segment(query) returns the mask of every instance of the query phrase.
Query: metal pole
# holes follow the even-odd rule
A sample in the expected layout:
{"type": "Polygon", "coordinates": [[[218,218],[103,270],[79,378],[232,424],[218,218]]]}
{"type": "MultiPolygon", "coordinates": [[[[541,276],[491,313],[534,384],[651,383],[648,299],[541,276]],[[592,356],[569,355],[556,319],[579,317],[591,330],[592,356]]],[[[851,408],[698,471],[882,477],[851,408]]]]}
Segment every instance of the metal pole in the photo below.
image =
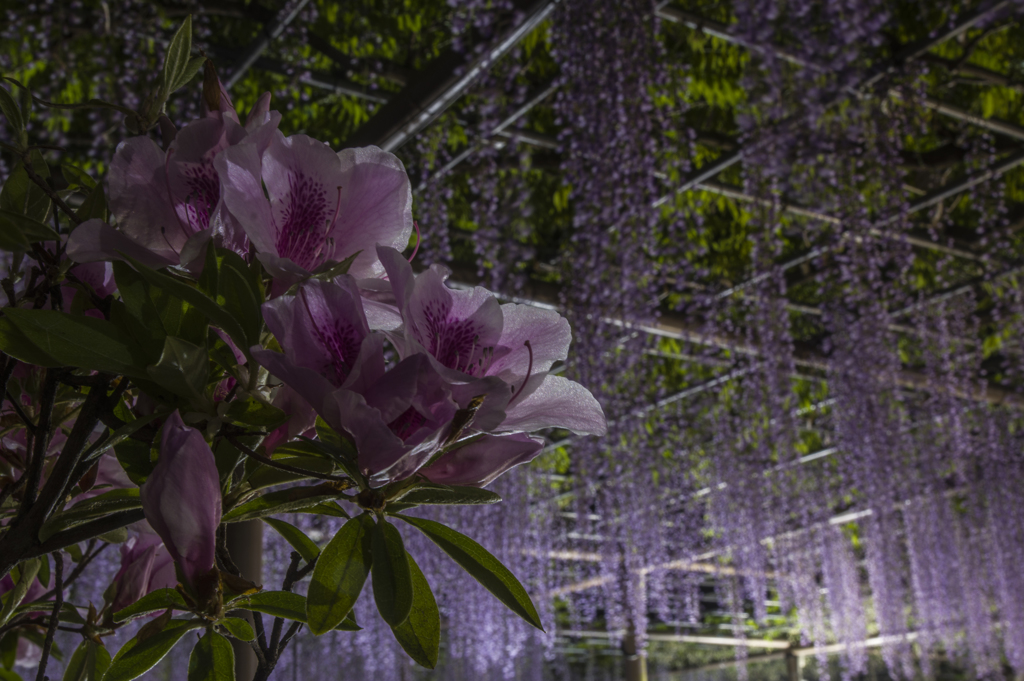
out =
{"type": "Polygon", "coordinates": [[[638,649],[637,639],[632,622],[622,644],[622,650],[624,658],[624,676],[627,681],[647,681],[647,659],[645,651],[638,649]]]}
{"type": "MultiPolygon", "coordinates": [[[[257,584],[262,582],[262,549],[263,525],[260,520],[246,521],[227,525],[227,547],[232,560],[239,569],[242,577],[257,584]]],[[[238,681],[252,681],[257,670],[257,659],[254,652],[247,643],[231,639],[235,657],[235,676],[238,681]]],[[[244,611],[238,611],[235,615],[244,617],[252,626],[252,614],[244,611]]]]}
{"type": "Polygon", "coordinates": [[[276,21],[263,29],[262,34],[253,40],[236,62],[224,85],[227,90],[231,89],[257,60],[269,46],[271,42],[281,35],[286,28],[308,4],[308,0],[297,0],[293,6],[276,21]]]}

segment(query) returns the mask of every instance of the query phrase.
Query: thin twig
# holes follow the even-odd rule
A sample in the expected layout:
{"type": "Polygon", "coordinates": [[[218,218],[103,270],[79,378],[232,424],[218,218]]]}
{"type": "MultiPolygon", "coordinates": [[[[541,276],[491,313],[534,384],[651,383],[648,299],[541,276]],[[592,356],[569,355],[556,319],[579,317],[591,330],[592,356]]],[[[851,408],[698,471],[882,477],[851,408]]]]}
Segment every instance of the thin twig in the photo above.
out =
{"type": "Polygon", "coordinates": [[[27,157],[23,159],[23,165],[30,180],[31,180],[44,191],[53,202],[57,206],[63,211],[76,226],[83,222],[75,213],[53,189],[48,184],[45,180],[37,174],[31,166],[31,161],[27,157]]]}
{"type": "Polygon", "coordinates": [[[63,558],[60,551],[53,551],[54,560],[55,588],[55,600],[49,624],[42,648],[42,653],[35,681],[47,681],[45,674],[46,668],[56,629],[59,622],[59,614],[63,604],[63,558]]]}
{"type": "MultiPolygon", "coordinates": [[[[90,552],[96,543],[97,539],[90,539],[86,549],[85,555],[70,574],[67,580],[65,580],[65,587],[70,586],[82,573],[87,566],[106,548],[111,545],[104,541],[96,551],[90,554],[90,552]]],[[[51,589],[40,596],[37,600],[44,600],[49,598],[55,594],[55,589],[51,589]]]]}
{"type": "Polygon", "coordinates": [[[353,481],[348,477],[329,474],[322,474],[278,462],[255,452],[240,442],[233,435],[229,435],[225,438],[243,453],[243,454],[268,466],[307,477],[337,482],[342,482],[354,486],[353,481]]]}
{"type": "Polygon", "coordinates": [[[263,623],[262,613],[255,611],[251,611],[253,619],[253,623],[256,635],[256,640],[261,648],[265,651],[268,651],[264,621],[263,623]]]}
{"type": "Polygon", "coordinates": [[[8,400],[19,418],[20,418],[28,430],[35,432],[37,428],[37,426],[22,408],[17,397],[8,389],[6,393],[8,400]]]}
{"type": "Polygon", "coordinates": [[[301,627],[303,623],[298,621],[294,621],[289,628],[282,639],[279,648],[276,652],[278,656],[283,652],[287,645],[301,627]]]}

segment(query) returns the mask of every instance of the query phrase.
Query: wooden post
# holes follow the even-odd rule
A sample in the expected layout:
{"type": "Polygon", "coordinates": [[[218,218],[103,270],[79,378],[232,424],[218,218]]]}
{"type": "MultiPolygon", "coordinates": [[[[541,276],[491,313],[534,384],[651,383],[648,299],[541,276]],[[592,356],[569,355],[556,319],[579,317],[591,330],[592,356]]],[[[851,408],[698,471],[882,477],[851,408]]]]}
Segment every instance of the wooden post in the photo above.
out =
{"type": "MultiPolygon", "coordinates": [[[[262,566],[263,539],[263,523],[258,520],[228,524],[227,529],[227,545],[229,554],[244,578],[261,585],[262,566]]],[[[237,681],[253,681],[257,668],[257,659],[249,644],[231,638],[235,659],[235,674],[237,681]]],[[[238,611],[235,615],[242,616],[252,625],[251,613],[238,611]]]]}

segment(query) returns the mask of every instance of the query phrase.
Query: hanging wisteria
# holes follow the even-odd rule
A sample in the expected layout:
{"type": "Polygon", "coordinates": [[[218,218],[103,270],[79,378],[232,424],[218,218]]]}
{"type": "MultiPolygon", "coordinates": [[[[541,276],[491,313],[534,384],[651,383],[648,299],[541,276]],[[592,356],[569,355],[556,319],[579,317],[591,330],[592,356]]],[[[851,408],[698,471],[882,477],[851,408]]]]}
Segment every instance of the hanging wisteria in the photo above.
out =
{"type": "MultiPolygon", "coordinates": [[[[1018,69],[1022,7],[1014,2],[618,2],[579,0],[540,4],[545,21],[504,47],[534,2],[445,2],[442,41],[409,18],[369,25],[358,39],[331,35],[333,69],[305,46],[314,22],[341,21],[334,0],[316,0],[265,11],[267,27],[301,4],[304,11],[272,39],[285,64],[256,61],[251,69],[290,69],[289,82],[275,82],[297,128],[323,126],[327,108],[343,101],[348,122],[364,120],[392,100],[427,111],[435,102],[415,98],[418,77],[434,86],[434,62],[462,55],[450,78],[474,74],[464,96],[396,152],[410,168],[419,233],[413,268],[449,263],[455,288],[484,285],[511,302],[557,309],[574,324],[573,353],[551,369],[586,384],[608,413],[608,436],[589,439],[553,428],[538,462],[488,486],[506,500],[495,507],[435,507],[424,515],[477,538],[534,593],[544,632],[529,630],[419,535],[404,538],[435,592],[444,628],[436,679],[515,679],[635,678],[646,649],[668,671],[660,645],[734,644],[736,649],[686,662],[712,677],[733,657],[735,673],[756,675],[760,646],[787,650],[792,681],[811,659],[819,675],[856,679],[883,665],[894,678],[932,677],[950,663],[984,679],[1024,673],[1024,635],[1021,423],[1024,298],[1020,289],[1022,190],[1018,69]],[[367,55],[379,74],[360,74],[351,64],[367,55]]],[[[66,44],[102,14],[56,2],[9,13],[5,37],[31,39],[37,62],[2,55],[4,72],[29,79],[44,64],[53,77],[31,81],[40,98],[68,102],[82,73],[104,72],[89,95],[141,106],[136,93],[155,53],[131,47],[170,39],[168,18],[191,10],[188,3],[104,2],[103,42],[131,55],[90,61],[66,44]]],[[[280,678],[419,678],[365,593],[353,612],[363,631],[296,636],[277,664],[280,678]],[[324,667],[330,659],[346,659],[345,670],[324,667]]],[[[102,110],[83,116],[55,111],[43,118],[58,144],[100,160],[110,159],[122,117],[102,110]]],[[[109,546],[90,563],[68,598],[99,603],[121,560],[109,546]]],[[[264,583],[286,579],[293,545],[269,531],[264,544],[264,583]]],[[[322,547],[340,531],[340,518],[282,515],[322,547]]],[[[195,17],[197,42],[213,49],[224,37],[220,7],[195,17]]],[[[295,263],[279,244],[272,263],[285,289],[320,263],[295,263]]],[[[199,115],[199,100],[181,97],[166,112],[176,124],[199,115]]],[[[162,673],[173,679],[187,676],[188,657],[172,652],[162,673]]],[[[5,460],[27,446],[7,437],[5,460]]],[[[347,122],[321,137],[345,139],[347,122]]],[[[438,17],[436,3],[424,2],[423,17],[438,17]]],[[[232,199],[238,213],[257,195],[232,199]]]]}

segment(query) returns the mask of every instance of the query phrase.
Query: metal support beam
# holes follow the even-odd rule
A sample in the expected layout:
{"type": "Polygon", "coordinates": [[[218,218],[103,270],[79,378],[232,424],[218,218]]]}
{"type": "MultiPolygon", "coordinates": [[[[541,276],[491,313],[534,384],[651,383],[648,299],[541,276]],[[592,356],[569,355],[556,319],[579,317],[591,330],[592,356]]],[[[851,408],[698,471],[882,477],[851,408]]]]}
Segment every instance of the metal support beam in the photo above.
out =
{"type": "Polygon", "coordinates": [[[500,33],[489,48],[477,54],[465,54],[450,50],[446,51],[415,76],[405,88],[374,114],[372,118],[346,142],[345,146],[357,146],[376,145],[387,151],[394,151],[434,121],[467,91],[471,85],[499,59],[510,51],[552,13],[557,0],[534,0],[528,4],[525,0],[518,0],[515,8],[522,11],[524,18],[520,23],[500,33]]]}
{"type": "Polygon", "coordinates": [[[304,8],[308,4],[308,0],[294,0],[294,4],[289,7],[273,22],[263,27],[261,34],[255,39],[250,44],[239,57],[232,69],[230,74],[224,83],[225,89],[230,90],[234,86],[270,45],[273,40],[277,39],[304,8]]]}

